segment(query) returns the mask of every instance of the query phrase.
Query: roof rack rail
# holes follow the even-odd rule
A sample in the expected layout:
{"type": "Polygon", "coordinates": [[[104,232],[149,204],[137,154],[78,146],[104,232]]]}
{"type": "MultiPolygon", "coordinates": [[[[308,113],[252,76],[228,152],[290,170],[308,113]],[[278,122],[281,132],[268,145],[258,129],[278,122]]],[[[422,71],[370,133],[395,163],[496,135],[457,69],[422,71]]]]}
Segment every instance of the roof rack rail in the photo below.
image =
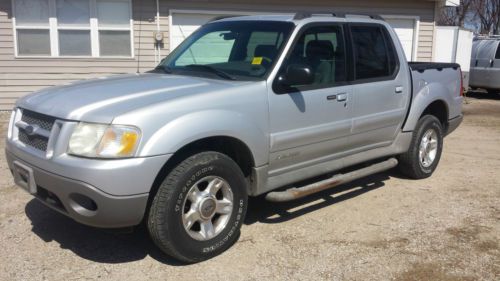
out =
{"type": "Polygon", "coordinates": [[[375,20],[380,20],[384,21],[384,20],[380,15],[374,14],[353,13],[336,13],[320,12],[316,13],[312,12],[297,12],[294,17],[294,20],[299,20],[312,17],[316,15],[330,15],[334,17],[339,17],[346,18],[349,16],[357,16],[368,17],[375,20]]]}

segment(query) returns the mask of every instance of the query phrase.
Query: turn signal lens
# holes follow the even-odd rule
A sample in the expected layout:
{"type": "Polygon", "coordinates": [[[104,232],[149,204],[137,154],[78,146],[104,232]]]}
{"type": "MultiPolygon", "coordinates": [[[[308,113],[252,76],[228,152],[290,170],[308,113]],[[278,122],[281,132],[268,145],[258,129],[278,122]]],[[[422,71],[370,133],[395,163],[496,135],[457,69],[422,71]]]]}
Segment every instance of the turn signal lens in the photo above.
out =
{"type": "Polygon", "coordinates": [[[126,127],[118,127],[114,126],[108,128],[104,134],[101,141],[97,152],[100,156],[105,157],[128,157],[132,156],[135,152],[138,143],[139,137],[139,133],[136,128],[126,127]]]}

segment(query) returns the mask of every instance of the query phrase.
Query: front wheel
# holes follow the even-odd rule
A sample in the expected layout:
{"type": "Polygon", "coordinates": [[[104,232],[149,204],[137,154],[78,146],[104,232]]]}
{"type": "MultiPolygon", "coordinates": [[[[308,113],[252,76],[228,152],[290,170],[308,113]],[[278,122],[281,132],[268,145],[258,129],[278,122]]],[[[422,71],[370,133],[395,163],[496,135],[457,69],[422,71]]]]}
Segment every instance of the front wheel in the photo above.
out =
{"type": "Polygon", "coordinates": [[[168,174],[160,186],[151,206],[148,219],[148,228],[151,236],[156,245],[165,253],[179,260],[190,263],[202,261],[213,257],[223,252],[237,241],[239,233],[247,208],[247,200],[246,181],[238,165],[230,158],[223,154],[215,152],[202,152],[184,160],[168,174]]]}
{"type": "Polygon", "coordinates": [[[416,179],[423,179],[431,176],[435,170],[439,162],[441,156],[443,145],[443,131],[441,123],[435,116],[429,115],[424,115],[419,121],[413,136],[409,150],[399,157],[399,167],[402,173],[411,178],[416,179]]]}

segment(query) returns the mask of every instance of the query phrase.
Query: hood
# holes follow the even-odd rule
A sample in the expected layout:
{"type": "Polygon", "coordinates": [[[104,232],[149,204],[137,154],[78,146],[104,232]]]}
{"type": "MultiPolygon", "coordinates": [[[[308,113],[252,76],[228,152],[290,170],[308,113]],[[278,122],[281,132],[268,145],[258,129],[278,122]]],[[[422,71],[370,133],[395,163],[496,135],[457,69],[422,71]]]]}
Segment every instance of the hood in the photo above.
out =
{"type": "Polygon", "coordinates": [[[196,77],[148,73],[146,74],[138,74],[120,75],[82,81],[67,85],[49,88],[33,93],[18,100],[17,107],[23,108],[62,119],[103,123],[111,123],[115,117],[130,111],[174,99],[192,95],[222,90],[244,84],[249,82],[241,82],[218,80],[196,77]]]}

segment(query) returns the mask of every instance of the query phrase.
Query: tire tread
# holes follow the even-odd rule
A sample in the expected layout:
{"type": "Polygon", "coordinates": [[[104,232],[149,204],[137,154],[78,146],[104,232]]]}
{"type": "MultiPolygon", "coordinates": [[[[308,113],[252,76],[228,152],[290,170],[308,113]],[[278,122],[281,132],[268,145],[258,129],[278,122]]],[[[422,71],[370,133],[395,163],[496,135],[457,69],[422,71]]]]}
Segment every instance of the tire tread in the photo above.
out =
{"type": "Polygon", "coordinates": [[[399,170],[405,175],[413,179],[422,179],[427,178],[431,176],[440,159],[441,152],[442,148],[442,127],[439,120],[435,116],[431,115],[424,115],[418,122],[415,130],[412,136],[411,142],[409,150],[399,156],[399,170]],[[418,153],[422,131],[426,129],[433,122],[437,123],[439,128],[439,132],[437,132],[441,139],[440,144],[441,147],[438,148],[438,155],[436,156],[434,166],[431,173],[427,173],[421,169],[419,161],[416,156],[418,153]]]}

